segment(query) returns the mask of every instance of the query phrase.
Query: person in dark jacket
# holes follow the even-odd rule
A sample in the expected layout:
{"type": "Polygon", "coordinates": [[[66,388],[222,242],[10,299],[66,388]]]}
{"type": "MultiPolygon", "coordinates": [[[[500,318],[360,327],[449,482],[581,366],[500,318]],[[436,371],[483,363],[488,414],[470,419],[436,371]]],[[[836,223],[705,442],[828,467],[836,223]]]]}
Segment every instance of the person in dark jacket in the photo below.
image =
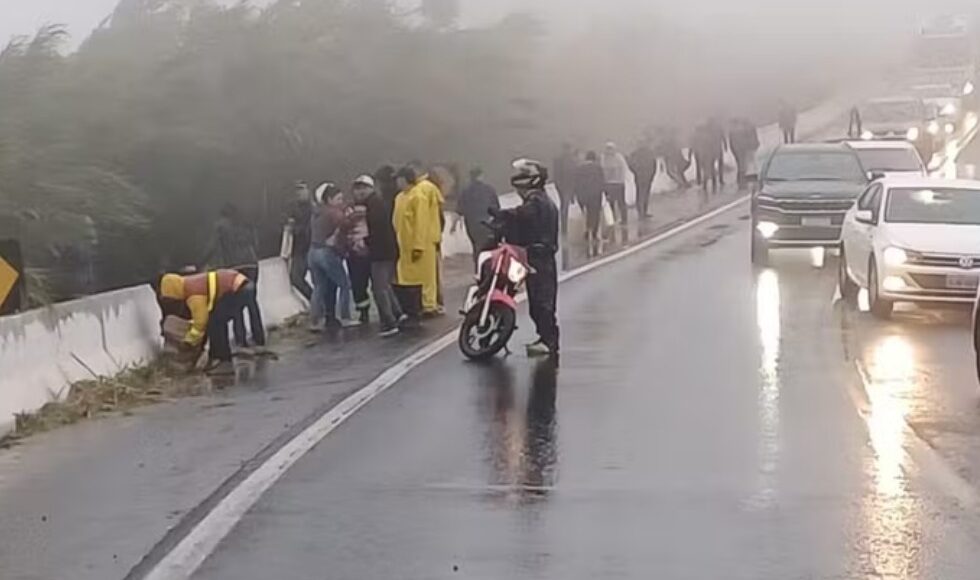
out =
{"type": "Polygon", "coordinates": [[[529,356],[551,356],[557,360],[560,343],[559,328],[557,320],[557,296],[558,288],[556,254],[559,248],[560,213],[544,189],[548,181],[548,172],[541,164],[532,160],[522,159],[513,163],[516,171],[511,182],[523,201],[522,205],[509,210],[495,212],[507,223],[510,241],[526,249],[531,272],[528,277],[527,288],[530,316],[534,320],[539,339],[526,347],[529,356]]]}
{"type": "Polygon", "coordinates": [[[308,271],[307,259],[310,243],[310,226],[312,211],[312,195],[306,182],[296,182],[295,198],[289,207],[287,215],[287,223],[292,232],[292,247],[289,265],[289,275],[292,286],[309,302],[312,297],[312,289],[306,278],[308,271]]]}
{"type": "Polygon", "coordinates": [[[560,199],[561,231],[563,235],[567,234],[569,209],[574,197],[574,185],[575,175],[578,165],[575,152],[570,143],[564,143],[559,156],[555,159],[553,180],[560,199]]]}
{"type": "Polygon", "coordinates": [[[396,169],[391,165],[384,165],[375,171],[374,175],[376,191],[387,206],[390,212],[393,213],[394,202],[396,197],[400,191],[397,184],[396,175],[396,169]]]}
{"type": "Polygon", "coordinates": [[[717,116],[712,116],[707,123],[707,130],[711,145],[711,154],[715,164],[714,173],[720,186],[724,186],[724,154],[728,146],[728,142],[724,125],[721,119],[717,116]]]}
{"type": "MultiPolygon", "coordinates": [[[[230,202],[223,207],[210,244],[201,263],[219,268],[234,269],[248,278],[256,288],[259,282],[259,271],[256,232],[244,222],[238,207],[230,202]]],[[[244,308],[233,317],[233,326],[236,346],[240,349],[249,349],[249,343],[244,320],[245,312],[249,316],[252,344],[257,347],[264,348],[266,343],[266,337],[260,308],[254,293],[251,300],[244,302],[244,308]]]]}
{"type": "Polygon", "coordinates": [[[747,169],[754,159],[760,146],[757,128],[748,119],[738,118],[733,121],[729,134],[729,147],[736,161],[737,183],[740,190],[747,185],[747,169]]]}
{"type": "Polygon", "coordinates": [[[348,206],[342,191],[333,183],[327,182],[319,186],[315,194],[317,205],[311,221],[311,249],[308,257],[309,267],[314,279],[314,299],[311,306],[310,319],[310,329],[316,333],[335,318],[334,305],[339,305],[341,326],[345,328],[360,326],[361,321],[351,318],[351,282],[343,263],[347,254],[351,223],[347,215],[348,206]]]}
{"type": "Polygon", "coordinates": [[[640,219],[646,219],[650,217],[648,209],[652,184],[657,172],[657,156],[651,145],[651,141],[648,137],[644,137],[637,148],[628,156],[628,162],[630,169],[634,174],[636,182],[636,207],[640,219]]]}
{"type": "Polygon", "coordinates": [[[399,324],[404,317],[393,288],[396,274],[396,266],[399,252],[391,217],[392,213],[391,208],[375,187],[376,182],[371,176],[363,175],[355,179],[354,194],[356,202],[365,208],[368,236],[366,241],[370,268],[370,279],[372,292],[381,323],[380,337],[391,337],[400,333],[399,324]]]}
{"type": "Polygon", "coordinates": [[[489,218],[492,210],[500,209],[499,197],[495,189],[483,180],[483,169],[475,168],[470,171],[470,182],[463,190],[459,198],[456,210],[463,220],[467,233],[473,248],[473,254],[474,266],[480,253],[488,247],[494,240],[494,232],[483,223],[489,218]]]}
{"type": "Polygon", "coordinates": [[[586,236],[590,254],[597,252],[600,240],[599,231],[602,209],[602,197],[605,186],[605,178],[602,168],[599,163],[598,154],[594,151],[589,151],[586,155],[586,162],[577,169],[576,173],[574,189],[575,198],[585,214],[586,222],[586,236]]]}

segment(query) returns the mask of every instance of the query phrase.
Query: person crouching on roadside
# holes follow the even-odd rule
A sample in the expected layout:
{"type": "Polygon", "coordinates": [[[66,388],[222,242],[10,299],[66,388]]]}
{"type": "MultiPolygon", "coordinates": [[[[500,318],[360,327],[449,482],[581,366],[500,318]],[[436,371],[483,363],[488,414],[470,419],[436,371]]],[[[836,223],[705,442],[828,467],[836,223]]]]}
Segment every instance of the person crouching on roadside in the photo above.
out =
{"type": "Polygon", "coordinates": [[[206,371],[213,374],[235,374],[229,340],[228,324],[247,305],[256,301],[256,287],[247,277],[233,270],[222,269],[194,275],[164,274],[158,282],[158,294],[165,316],[168,310],[167,303],[185,307],[191,318],[189,328],[181,340],[181,346],[188,350],[199,351],[207,342],[209,359],[206,371]]]}

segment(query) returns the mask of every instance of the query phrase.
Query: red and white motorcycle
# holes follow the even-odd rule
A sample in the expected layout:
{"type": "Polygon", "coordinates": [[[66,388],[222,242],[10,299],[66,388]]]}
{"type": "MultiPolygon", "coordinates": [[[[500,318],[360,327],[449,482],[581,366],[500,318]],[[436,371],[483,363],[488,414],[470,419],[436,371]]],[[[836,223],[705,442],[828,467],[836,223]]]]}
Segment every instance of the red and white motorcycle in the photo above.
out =
{"type": "MultiPolygon", "coordinates": [[[[463,354],[471,360],[487,360],[506,348],[516,328],[517,307],[516,296],[523,288],[530,271],[526,249],[507,243],[499,235],[497,248],[480,253],[477,264],[477,284],[469,289],[461,314],[465,316],[459,335],[459,346],[463,354]]],[[[489,224],[497,232],[500,228],[498,224],[489,224]]]]}

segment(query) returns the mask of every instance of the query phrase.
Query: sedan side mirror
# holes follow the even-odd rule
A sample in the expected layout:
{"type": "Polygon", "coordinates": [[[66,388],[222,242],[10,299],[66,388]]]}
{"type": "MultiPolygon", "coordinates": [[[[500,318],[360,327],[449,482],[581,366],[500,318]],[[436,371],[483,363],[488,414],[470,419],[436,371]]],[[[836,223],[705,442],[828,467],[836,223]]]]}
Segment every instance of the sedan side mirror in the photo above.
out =
{"type": "Polygon", "coordinates": [[[874,225],[874,216],[872,211],[868,210],[858,210],[855,214],[855,220],[860,223],[870,225],[874,225]]]}

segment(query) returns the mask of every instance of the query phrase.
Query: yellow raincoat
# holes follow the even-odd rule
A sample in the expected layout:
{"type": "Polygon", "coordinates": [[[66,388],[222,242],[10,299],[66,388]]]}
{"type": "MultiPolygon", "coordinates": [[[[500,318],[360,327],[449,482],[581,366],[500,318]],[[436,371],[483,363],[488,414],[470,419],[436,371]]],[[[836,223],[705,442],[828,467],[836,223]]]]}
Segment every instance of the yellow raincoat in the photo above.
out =
{"type": "Polygon", "coordinates": [[[436,277],[436,248],[432,240],[431,214],[428,208],[428,202],[422,190],[414,186],[396,196],[393,217],[393,225],[396,233],[399,249],[397,272],[398,284],[405,286],[421,286],[425,288],[427,281],[436,277]],[[412,259],[415,252],[422,253],[419,259],[412,259]]]}
{"type": "Polygon", "coordinates": [[[425,200],[426,225],[434,259],[431,271],[427,269],[422,291],[423,310],[427,312],[436,311],[439,307],[438,301],[439,293],[439,263],[441,259],[439,253],[442,240],[444,198],[440,189],[429,179],[428,175],[423,175],[413,187],[413,191],[417,192],[420,197],[425,200]]]}

